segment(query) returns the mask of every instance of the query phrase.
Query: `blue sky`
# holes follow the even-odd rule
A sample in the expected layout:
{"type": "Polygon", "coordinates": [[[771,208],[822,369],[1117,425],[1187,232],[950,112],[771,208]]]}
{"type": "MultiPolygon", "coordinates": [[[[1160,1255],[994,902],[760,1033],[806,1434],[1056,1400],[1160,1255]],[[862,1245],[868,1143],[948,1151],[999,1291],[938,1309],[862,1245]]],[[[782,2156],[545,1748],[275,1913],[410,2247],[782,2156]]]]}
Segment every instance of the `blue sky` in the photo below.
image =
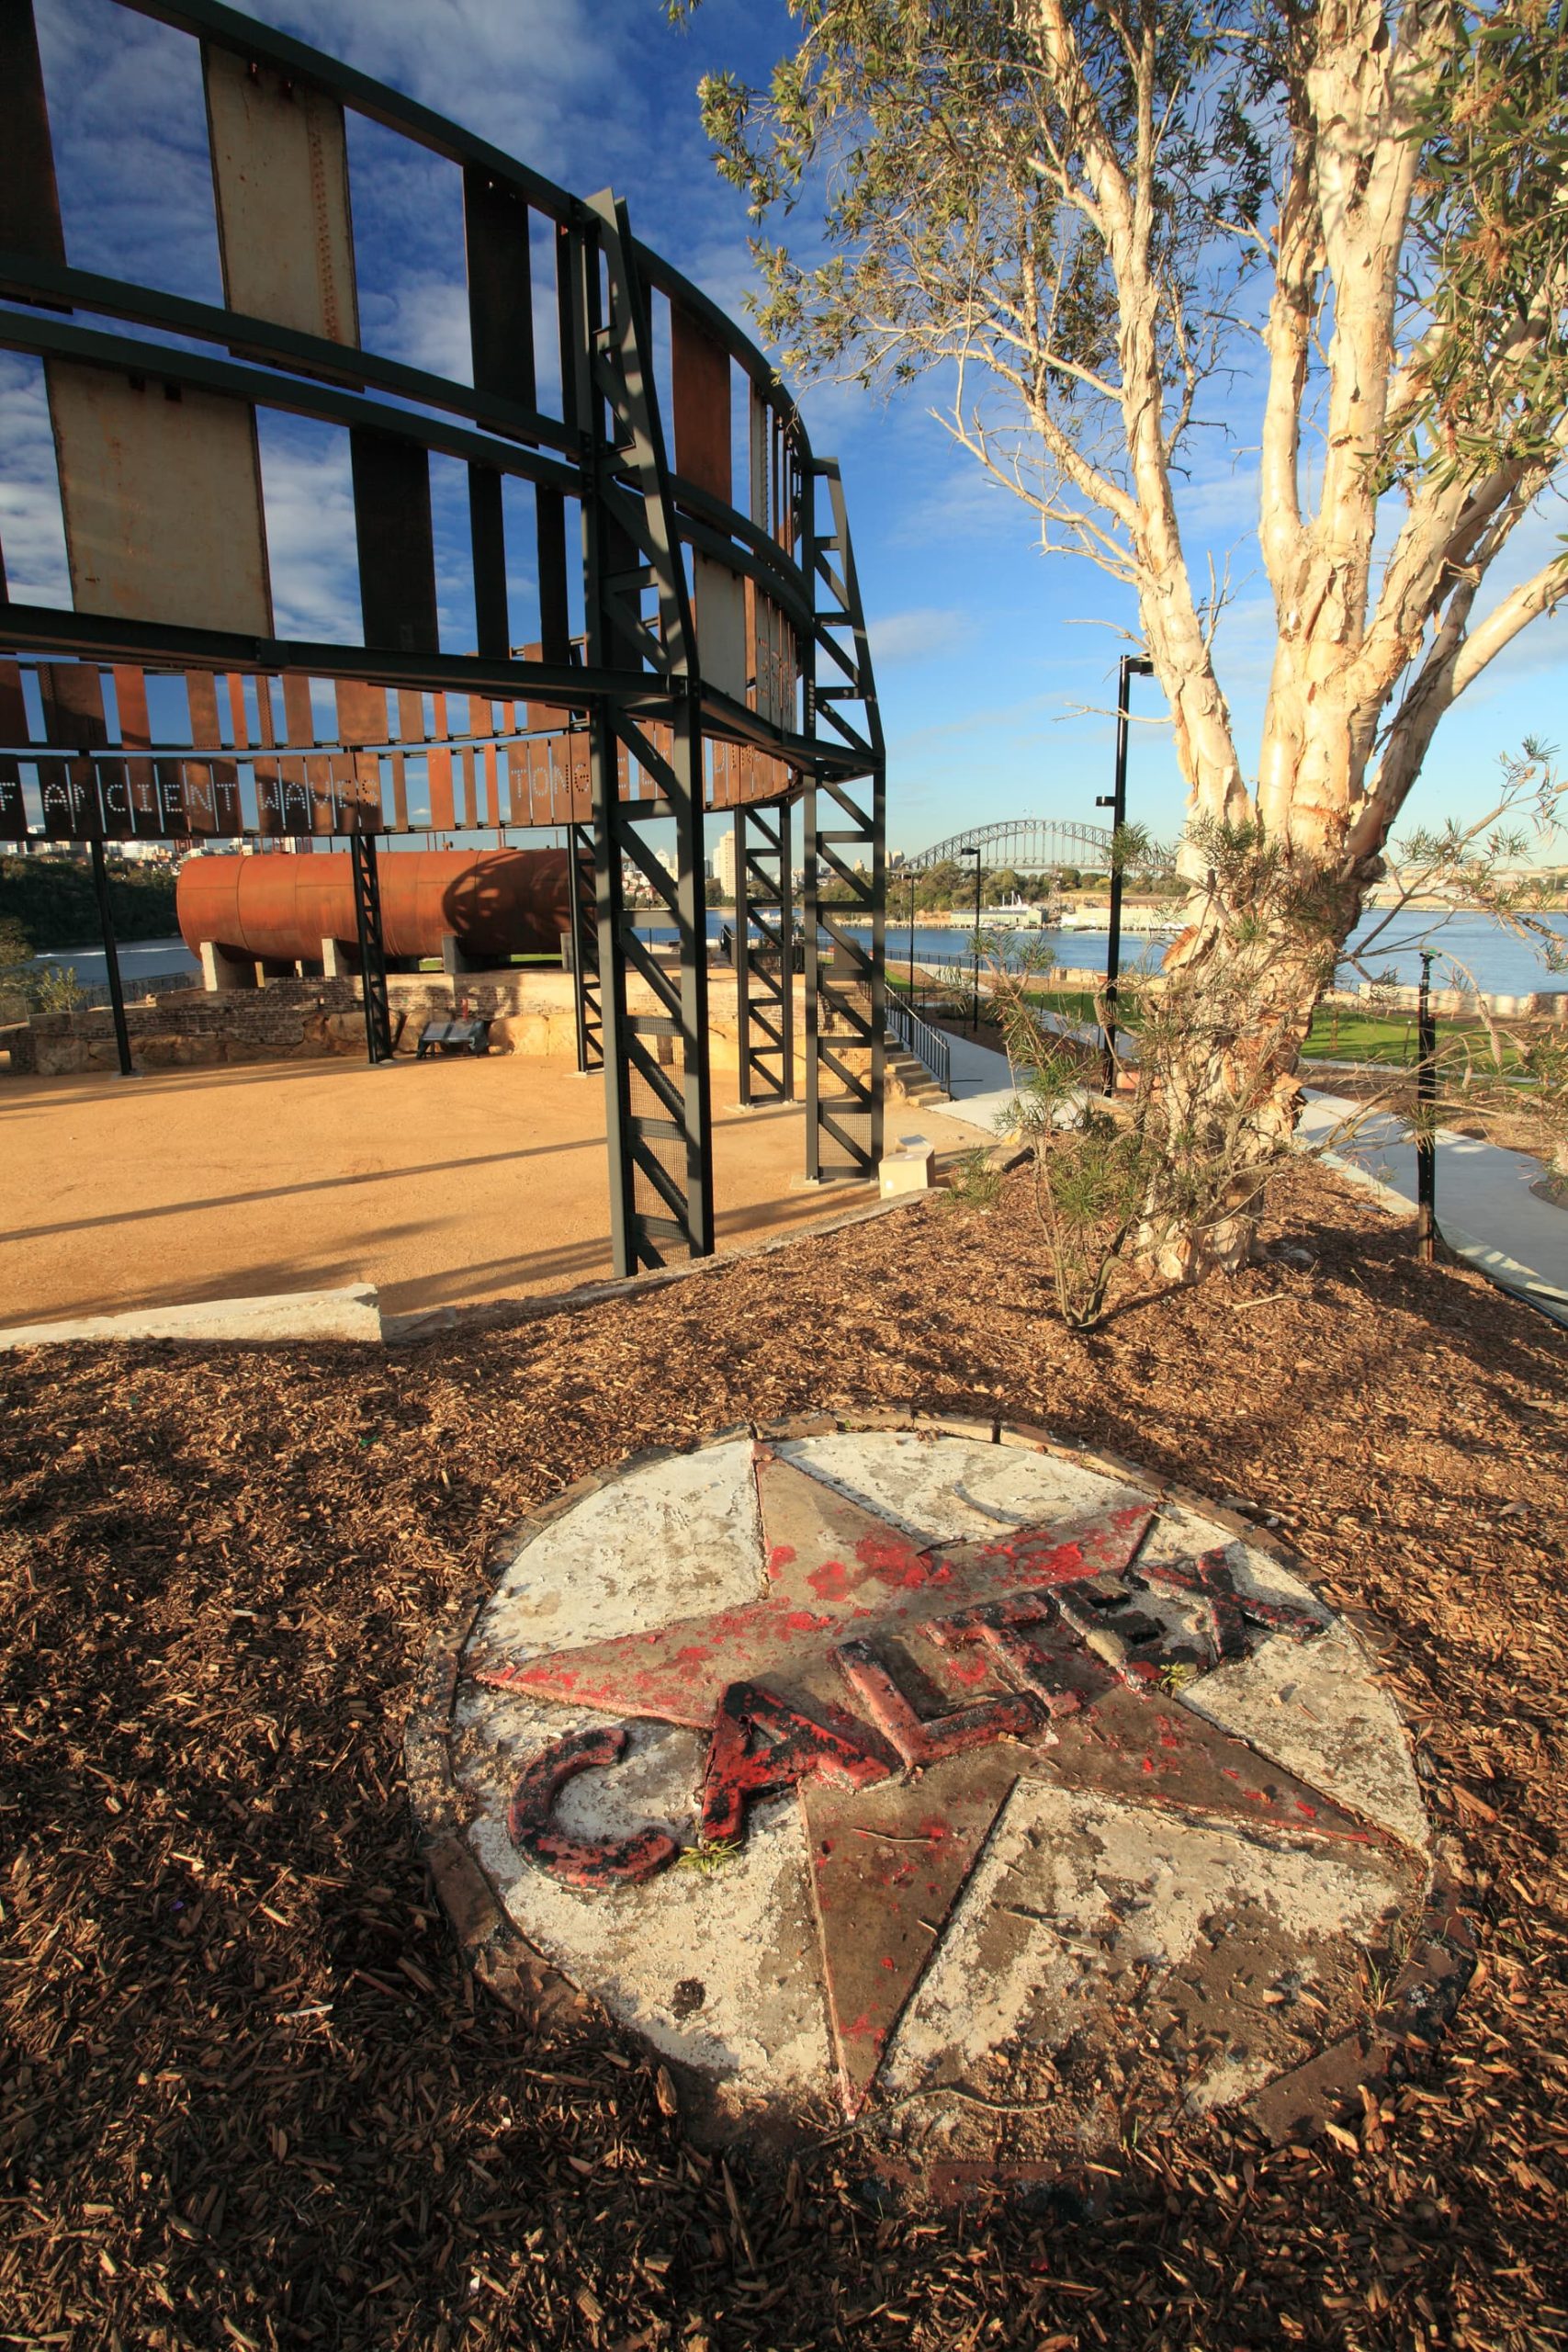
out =
{"type": "MultiPolygon", "coordinates": [[[[1135,617],[1126,593],[1081,562],[1038,553],[1028,511],[988,483],[926,412],[933,393],[917,387],[891,400],[828,386],[803,400],[816,447],[842,459],[889,746],[889,841],[911,852],[976,819],[1026,814],[1090,819],[1109,779],[1115,662],[1135,617]]],[[[778,0],[705,0],[687,31],[669,27],[658,0],[266,0],[254,13],[412,94],[582,194],[608,185],[628,200],[635,228],[738,317],[752,279],[742,198],[716,177],[698,121],[695,84],[718,63],[759,78],[789,40],[789,20],[778,0]]],[[[96,0],[37,0],[73,262],[220,300],[197,49],[192,40],[96,0]]],[[[457,377],[468,371],[456,170],[351,119],[350,148],[364,340],[371,345],[457,377]]],[[[267,422],[262,448],[279,628],[335,636],[354,601],[352,512],[342,442],[305,424],[267,422]]],[[[1235,601],[1221,629],[1220,664],[1246,762],[1257,741],[1271,641],[1271,613],[1256,548],[1249,385],[1241,379],[1224,396],[1238,435],[1203,436],[1183,506],[1190,555],[1230,554],[1235,601]]],[[[1446,721],[1409,813],[1418,822],[1488,807],[1498,757],[1529,735],[1562,739],[1568,620],[1538,622],[1446,721]]],[[[8,483],[0,492],[0,526],[14,593],[62,600],[58,519],[28,489],[50,470],[48,421],[36,370],[0,355],[8,483]]],[[[1132,810],[1169,839],[1181,826],[1181,789],[1161,724],[1134,729],[1132,810]]],[[[446,635],[464,628],[459,559],[466,520],[459,469],[437,460],[434,496],[446,635]]],[[[1523,531],[1499,587],[1537,567],[1568,523],[1559,506],[1523,531]]],[[[1149,681],[1134,688],[1140,709],[1158,714],[1158,692],[1149,681]]]]}

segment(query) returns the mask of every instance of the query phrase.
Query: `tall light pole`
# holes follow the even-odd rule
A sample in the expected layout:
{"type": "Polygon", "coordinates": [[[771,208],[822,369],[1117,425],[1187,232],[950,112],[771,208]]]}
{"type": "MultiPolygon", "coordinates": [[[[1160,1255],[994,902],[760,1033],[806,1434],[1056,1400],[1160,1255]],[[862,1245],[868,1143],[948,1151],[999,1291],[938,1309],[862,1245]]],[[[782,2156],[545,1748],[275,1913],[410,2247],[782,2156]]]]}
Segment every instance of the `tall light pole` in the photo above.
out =
{"type": "Polygon", "coordinates": [[[917,878],[915,872],[911,870],[909,877],[908,939],[908,991],[911,1012],[915,1008],[915,947],[914,943],[917,878]]]}
{"type": "Polygon", "coordinates": [[[975,926],[972,948],[972,1035],[977,1038],[979,997],[979,941],[982,881],[982,853],[979,845],[960,851],[960,857],[972,857],[975,861],[975,926]]]}
{"type": "Polygon", "coordinates": [[[1122,885],[1121,838],[1126,820],[1126,790],[1129,726],[1129,682],[1133,675],[1153,675],[1153,663],[1145,658],[1124,655],[1120,660],[1113,795],[1097,797],[1096,807],[1112,808],[1112,842],[1105,1001],[1106,1015],[1102,1033],[1103,1053],[1102,1094],[1113,1095],[1116,1080],[1115,1045],[1120,961],[1122,885]]]}

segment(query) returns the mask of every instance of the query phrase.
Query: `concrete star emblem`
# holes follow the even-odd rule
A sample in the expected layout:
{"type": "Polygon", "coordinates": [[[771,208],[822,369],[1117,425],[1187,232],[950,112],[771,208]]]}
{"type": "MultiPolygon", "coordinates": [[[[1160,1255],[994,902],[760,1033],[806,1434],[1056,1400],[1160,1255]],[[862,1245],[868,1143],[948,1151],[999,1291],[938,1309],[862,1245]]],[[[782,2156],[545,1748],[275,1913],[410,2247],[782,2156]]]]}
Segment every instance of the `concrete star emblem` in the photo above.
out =
{"type": "Polygon", "coordinates": [[[629,1634],[477,1668],[479,1682],[613,1719],[555,1741],[524,1769],[508,1810],[512,1840],[531,1862],[576,1887],[612,1890],[644,1883],[679,1858],[679,1841],[654,1826],[616,1841],[573,1838],[554,1819],[555,1797],[573,1773],[616,1763],[632,1720],[691,1726],[707,1735],[695,1843],[716,1852],[744,1837],[748,1807],[794,1791],[807,1838],[822,1973],[846,2114],[863,2107],[891,2034],[1020,1775],[1092,1783],[1142,1804],[1267,1826],[1297,1838],[1368,1845],[1366,1826],[1230,1736],[1171,1702],[1167,1683],[1247,1653],[1248,1631],[1311,1640],[1322,1628],[1306,1611],[1238,1594],[1220,1552],[1189,1561],[1136,1566],[1156,1507],[1144,1499],[1073,1522],[1011,1529],[991,1540],[926,1547],[820,1478],[759,1444],[753,1454],[766,1586],[756,1599],[629,1634]],[[1198,1652],[1172,1653],[1168,1625],[1136,1603],[1173,1597],[1201,1629],[1198,1652]]]}

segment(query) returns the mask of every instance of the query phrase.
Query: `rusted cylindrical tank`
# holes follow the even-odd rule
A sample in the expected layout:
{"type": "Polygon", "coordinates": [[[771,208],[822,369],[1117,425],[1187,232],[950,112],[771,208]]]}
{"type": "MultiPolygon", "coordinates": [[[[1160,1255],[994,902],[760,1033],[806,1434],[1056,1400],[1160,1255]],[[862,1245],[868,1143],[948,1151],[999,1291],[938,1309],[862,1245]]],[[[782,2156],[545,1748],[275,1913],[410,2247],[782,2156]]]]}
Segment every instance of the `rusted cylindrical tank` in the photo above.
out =
{"type": "MultiPolygon", "coordinates": [[[[570,925],[567,852],[559,847],[536,850],[384,851],[378,861],[384,949],[389,959],[410,960],[440,956],[444,936],[453,935],[470,965],[500,961],[514,954],[555,955],[570,925]]],[[[356,934],[349,852],[203,855],[186,859],[177,876],[176,910],[181,934],[193,956],[208,942],[238,958],[292,963],[319,960],[326,938],[354,945],[356,934]]]]}

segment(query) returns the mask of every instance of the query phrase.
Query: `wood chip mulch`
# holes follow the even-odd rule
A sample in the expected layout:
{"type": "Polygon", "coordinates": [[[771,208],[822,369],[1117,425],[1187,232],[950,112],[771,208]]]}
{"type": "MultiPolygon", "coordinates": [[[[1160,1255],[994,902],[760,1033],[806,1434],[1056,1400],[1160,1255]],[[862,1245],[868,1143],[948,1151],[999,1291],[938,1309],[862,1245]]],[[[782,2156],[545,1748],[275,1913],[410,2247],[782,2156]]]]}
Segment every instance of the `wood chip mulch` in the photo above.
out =
{"type": "Polygon", "coordinates": [[[0,2346],[82,2347],[592,2347],[592,2352],[721,2352],[729,2346],[1072,2348],[1538,2347],[1567,2344],[1568,1938],[1559,1848],[1568,1807],[1562,1698],[1568,1683],[1568,1389],[1564,1335],[1458,1268],[1417,1269],[1404,1226],[1306,1167],[1280,1193],[1269,1258],[1237,1280],[1126,1311],[1085,1344],[1049,1317],[1028,1206],[1016,1180],[990,1212],[930,1204],[634,1297],[384,1357],[345,1350],[63,1350],[0,1359],[0,2346]],[[844,2141],[787,2173],[694,2154],[631,2049],[535,2031],[473,1988],[417,1864],[400,1769],[404,1715],[440,1606],[477,1574],[495,1531],[563,1484],[645,1445],[821,1405],[973,1410],[977,1403],[1275,1516],[1325,1589],[1379,1629],[1438,1829],[1453,1839],[1483,1945],[1478,1977],[1435,2062],[1315,2143],[1274,2149],[1231,2123],[1139,2143],[1094,2186],[1097,2202],[881,2214],[844,2141]]]}

